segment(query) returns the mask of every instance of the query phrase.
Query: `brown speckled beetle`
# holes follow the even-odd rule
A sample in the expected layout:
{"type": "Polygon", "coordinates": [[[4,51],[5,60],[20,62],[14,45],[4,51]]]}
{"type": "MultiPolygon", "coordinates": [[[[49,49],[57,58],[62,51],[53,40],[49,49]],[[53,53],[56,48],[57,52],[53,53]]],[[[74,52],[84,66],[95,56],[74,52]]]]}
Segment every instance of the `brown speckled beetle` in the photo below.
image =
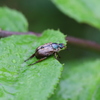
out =
{"type": "Polygon", "coordinates": [[[30,64],[28,64],[30,65],[28,66],[33,65],[44,60],[49,57],[49,56],[54,55],[54,56],[57,60],[57,55],[59,58],[59,56],[58,52],[62,50],[63,48],[67,48],[66,47],[63,43],[47,43],[45,44],[40,46],[36,49],[35,53],[31,55],[28,59],[25,60],[25,62],[30,59],[34,57],[34,56],[38,59],[40,59],[34,63],[30,64]]]}

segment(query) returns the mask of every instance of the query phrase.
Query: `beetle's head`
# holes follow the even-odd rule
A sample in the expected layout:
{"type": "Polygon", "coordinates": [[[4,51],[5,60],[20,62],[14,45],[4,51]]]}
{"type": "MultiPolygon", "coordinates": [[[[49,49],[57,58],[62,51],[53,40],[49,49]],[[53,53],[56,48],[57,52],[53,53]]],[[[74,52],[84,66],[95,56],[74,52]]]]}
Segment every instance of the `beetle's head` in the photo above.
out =
{"type": "Polygon", "coordinates": [[[53,49],[57,49],[60,50],[67,47],[62,43],[52,43],[52,44],[53,49]]]}
{"type": "Polygon", "coordinates": [[[62,49],[67,47],[62,43],[59,43],[59,48],[62,49]]]}

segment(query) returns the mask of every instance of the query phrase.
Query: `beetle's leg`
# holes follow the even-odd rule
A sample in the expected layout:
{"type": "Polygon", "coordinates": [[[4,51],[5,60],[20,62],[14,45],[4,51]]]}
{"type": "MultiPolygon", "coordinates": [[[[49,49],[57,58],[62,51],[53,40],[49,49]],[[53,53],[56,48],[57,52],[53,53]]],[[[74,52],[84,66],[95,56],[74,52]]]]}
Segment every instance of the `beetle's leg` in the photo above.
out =
{"type": "Polygon", "coordinates": [[[54,53],[54,56],[56,60],[57,58],[57,53],[54,53]]]}
{"type": "Polygon", "coordinates": [[[28,65],[28,66],[33,65],[42,61],[46,59],[48,57],[43,57],[45,58],[42,58],[34,63],[28,65]]]}
{"type": "Polygon", "coordinates": [[[58,58],[61,58],[59,54],[60,53],[56,53],[58,56],[58,58]]]}
{"type": "Polygon", "coordinates": [[[61,58],[57,52],[55,54],[54,52],[54,56],[57,60],[57,58],[61,58]]]}
{"type": "Polygon", "coordinates": [[[35,52],[34,54],[32,54],[29,58],[24,61],[25,62],[34,57],[35,56],[35,52]]]}

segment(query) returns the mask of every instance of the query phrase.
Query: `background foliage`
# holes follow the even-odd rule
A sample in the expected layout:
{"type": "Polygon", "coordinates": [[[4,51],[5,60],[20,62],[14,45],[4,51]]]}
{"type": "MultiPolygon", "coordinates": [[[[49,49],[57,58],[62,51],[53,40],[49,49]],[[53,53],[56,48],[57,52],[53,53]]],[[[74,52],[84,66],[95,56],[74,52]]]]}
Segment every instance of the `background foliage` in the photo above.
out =
{"type": "MultiPolygon", "coordinates": [[[[23,15],[18,12],[17,16],[16,13],[12,11],[12,13],[10,16],[11,19],[7,19],[8,22],[5,24],[6,20],[4,18],[2,21],[2,16],[6,16],[6,18],[9,18],[4,11],[4,14],[0,13],[0,27],[1,27],[5,30],[14,31],[23,31],[23,32],[28,30],[27,27],[29,22],[29,30],[32,31],[40,33],[48,28],[56,29],[58,30],[59,29],[65,34],[81,38],[86,39],[92,40],[97,42],[100,43],[100,30],[99,32],[100,24],[100,12],[99,14],[100,8],[100,1],[98,0],[51,0],[53,1],[47,0],[1,0],[0,2],[0,6],[7,6],[11,8],[13,8],[23,13],[28,21],[28,24],[23,15]],[[15,19],[13,22],[9,21],[9,20],[13,19],[14,17],[15,19]],[[16,30],[16,27],[19,27],[18,30],[16,30]],[[6,25],[6,29],[3,27],[6,25]],[[8,25],[9,27],[8,29],[7,27],[8,25]],[[18,23],[22,22],[21,23],[21,24],[18,23]],[[16,18],[16,17],[17,17],[17,21],[16,18]]],[[[99,75],[100,63],[99,55],[100,54],[95,51],[94,52],[90,50],[80,48],[72,45],[68,45],[68,50],[66,50],[60,53],[61,57],[62,57],[60,61],[62,63],[64,63],[64,70],[62,76],[62,78],[56,90],[54,96],[53,94],[51,98],[48,99],[53,100],[78,100],[76,99],[83,100],[100,100],[100,84],[100,73],[99,75]]],[[[48,98],[46,96],[45,100],[48,98]]]]}

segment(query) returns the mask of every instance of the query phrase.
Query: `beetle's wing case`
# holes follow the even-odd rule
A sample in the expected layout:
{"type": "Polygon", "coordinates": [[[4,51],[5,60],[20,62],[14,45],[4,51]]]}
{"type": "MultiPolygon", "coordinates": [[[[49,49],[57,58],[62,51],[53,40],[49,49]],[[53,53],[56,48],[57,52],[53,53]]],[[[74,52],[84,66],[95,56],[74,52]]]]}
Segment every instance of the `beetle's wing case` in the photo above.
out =
{"type": "Polygon", "coordinates": [[[49,43],[45,43],[47,44],[42,45],[37,48],[38,50],[46,47],[51,45],[53,43],[51,42],[49,43]]]}
{"type": "Polygon", "coordinates": [[[47,43],[43,45],[38,47],[37,50],[36,54],[34,55],[38,58],[40,58],[52,55],[54,52],[54,51],[51,45],[53,43],[47,43]]]}

